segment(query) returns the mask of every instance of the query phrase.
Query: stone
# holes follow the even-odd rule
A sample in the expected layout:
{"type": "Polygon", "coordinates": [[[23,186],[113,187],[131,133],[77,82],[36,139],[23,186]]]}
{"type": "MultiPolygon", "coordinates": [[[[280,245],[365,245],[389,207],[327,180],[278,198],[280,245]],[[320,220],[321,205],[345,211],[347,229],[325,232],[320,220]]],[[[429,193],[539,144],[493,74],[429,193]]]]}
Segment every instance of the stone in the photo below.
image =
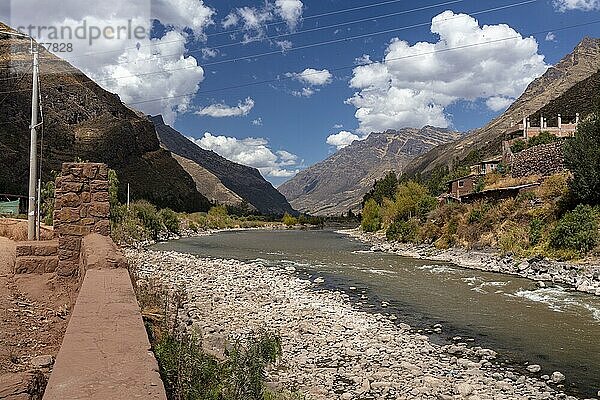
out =
{"type": "Polygon", "coordinates": [[[76,261],[66,260],[68,261],[60,261],[56,270],[57,275],[64,277],[67,277],[74,276],[76,272],[79,268],[79,263],[80,262],[76,261]]]}
{"type": "Polygon", "coordinates": [[[463,397],[465,397],[469,395],[473,392],[473,388],[470,384],[464,383],[459,383],[456,387],[456,389],[457,393],[461,395],[463,397]]]}
{"type": "Polygon", "coordinates": [[[53,356],[49,355],[41,355],[35,357],[30,360],[30,363],[33,367],[38,368],[44,368],[52,366],[54,362],[54,360],[53,356]]]}
{"type": "Polygon", "coordinates": [[[107,192],[96,192],[98,193],[94,193],[91,195],[93,203],[94,202],[109,202],[109,193],[107,192]]]}
{"type": "Polygon", "coordinates": [[[565,380],[565,376],[560,372],[558,371],[554,371],[556,372],[553,372],[550,378],[553,383],[557,384],[565,380]]]}
{"type": "Polygon", "coordinates": [[[81,203],[81,199],[79,195],[75,193],[66,193],[61,195],[60,202],[61,208],[68,207],[78,207],[81,203]]]}
{"type": "Polygon", "coordinates": [[[110,204],[107,202],[98,202],[96,203],[91,203],[90,207],[89,208],[89,215],[92,216],[102,218],[108,218],[110,215],[110,204]]]}
{"type": "Polygon", "coordinates": [[[80,211],[76,208],[62,208],[55,213],[55,219],[61,223],[66,223],[68,224],[76,222],[80,220],[80,211]]]}
{"type": "Polygon", "coordinates": [[[110,221],[106,220],[100,220],[95,223],[92,231],[101,235],[105,236],[109,236],[110,234],[110,221]]]}
{"type": "Polygon", "coordinates": [[[90,190],[92,193],[99,192],[108,191],[109,187],[109,185],[108,181],[100,180],[95,180],[90,183],[90,190]]]}
{"type": "Polygon", "coordinates": [[[532,364],[528,366],[527,365],[527,370],[532,373],[537,373],[541,371],[541,366],[536,364],[532,364]]]}
{"type": "Polygon", "coordinates": [[[74,224],[61,224],[60,228],[58,232],[59,235],[84,236],[90,233],[91,233],[91,228],[86,226],[82,226],[74,224]]]}

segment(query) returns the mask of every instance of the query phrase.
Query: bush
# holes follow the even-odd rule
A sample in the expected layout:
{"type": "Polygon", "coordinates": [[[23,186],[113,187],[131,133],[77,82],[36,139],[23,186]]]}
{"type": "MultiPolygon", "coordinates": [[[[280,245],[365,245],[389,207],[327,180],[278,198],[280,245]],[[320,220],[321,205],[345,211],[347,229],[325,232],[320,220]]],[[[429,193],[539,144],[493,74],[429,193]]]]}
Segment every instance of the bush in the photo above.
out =
{"type": "Polygon", "coordinates": [[[541,242],[543,235],[544,225],[545,227],[544,221],[538,218],[535,218],[530,221],[529,226],[529,242],[530,246],[535,246],[541,242]]]}
{"type": "Polygon", "coordinates": [[[418,241],[419,226],[418,222],[412,219],[408,221],[402,220],[394,221],[388,228],[386,231],[386,238],[391,241],[392,240],[398,241],[403,243],[414,242],[418,241]]]}
{"type": "Polygon", "coordinates": [[[540,145],[552,143],[558,140],[557,136],[547,131],[542,131],[539,135],[532,138],[528,140],[527,147],[529,148],[540,145]]]}
{"type": "Polygon", "coordinates": [[[285,213],[282,219],[283,224],[287,226],[293,226],[298,224],[298,219],[294,217],[287,213],[285,213]]]}
{"type": "Polygon", "coordinates": [[[527,148],[527,144],[524,140],[520,139],[516,141],[515,141],[511,147],[512,154],[513,153],[518,153],[526,149],[527,148]]]}
{"type": "Polygon", "coordinates": [[[363,207],[361,226],[364,232],[375,232],[381,230],[381,223],[380,208],[374,199],[369,199],[365,204],[364,209],[363,207]]]}
{"type": "Polygon", "coordinates": [[[177,234],[180,232],[180,220],[177,213],[170,209],[166,208],[159,211],[158,216],[163,226],[170,232],[177,234]]]}
{"type": "Polygon", "coordinates": [[[574,210],[565,214],[559,221],[556,227],[552,232],[550,238],[550,243],[553,248],[560,250],[572,250],[577,252],[582,255],[587,253],[593,249],[598,242],[599,236],[599,232],[598,211],[587,205],[578,205],[574,210]]]}
{"type": "Polygon", "coordinates": [[[150,235],[152,239],[157,239],[159,234],[162,229],[162,223],[158,216],[156,207],[147,201],[143,200],[139,200],[130,204],[130,208],[129,213],[140,221],[143,227],[150,235]]]}

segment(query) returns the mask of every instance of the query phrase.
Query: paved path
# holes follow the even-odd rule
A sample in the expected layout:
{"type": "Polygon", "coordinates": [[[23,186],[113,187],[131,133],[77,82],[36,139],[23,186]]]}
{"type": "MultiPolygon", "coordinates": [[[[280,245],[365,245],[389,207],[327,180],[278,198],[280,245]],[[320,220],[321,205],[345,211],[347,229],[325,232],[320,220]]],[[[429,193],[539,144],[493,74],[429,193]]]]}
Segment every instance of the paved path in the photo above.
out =
{"type": "Polygon", "coordinates": [[[60,350],[43,399],[54,400],[89,399],[93,400],[166,399],[163,384],[157,371],[157,365],[150,347],[127,269],[119,268],[115,269],[88,270],[83,283],[60,350]]]}

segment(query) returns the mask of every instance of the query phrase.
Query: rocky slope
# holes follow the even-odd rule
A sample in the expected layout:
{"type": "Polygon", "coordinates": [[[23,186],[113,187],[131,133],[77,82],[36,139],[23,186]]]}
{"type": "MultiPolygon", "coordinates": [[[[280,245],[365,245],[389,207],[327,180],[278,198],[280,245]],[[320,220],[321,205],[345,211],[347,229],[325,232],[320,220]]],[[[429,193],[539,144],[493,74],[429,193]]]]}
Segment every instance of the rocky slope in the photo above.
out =
{"type": "MultiPolygon", "coordinates": [[[[40,58],[41,91],[45,123],[44,128],[42,174],[43,182],[52,179],[51,171],[60,171],[62,162],[71,162],[77,159],[106,163],[117,171],[121,184],[121,198],[125,198],[126,184],[130,184],[133,199],[144,198],[161,207],[169,207],[175,210],[186,211],[205,210],[209,205],[208,200],[196,190],[194,180],[167,151],[161,148],[153,124],[147,119],[124,105],[117,96],[104,90],[67,62],[41,49],[40,58]]],[[[31,58],[28,41],[0,36],[0,101],[2,105],[0,112],[0,193],[27,194],[29,155],[29,130],[31,103],[31,58]]],[[[0,23],[0,29],[5,30],[10,28],[0,23]]]]}
{"type": "Polygon", "coordinates": [[[594,99],[599,97],[600,89],[600,79],[598,75],[600,68],[600,40],[585,37],[574,50],[554,66],[549,68],[546,73],[532,82],[521,96],[501,115],[482,128],[472,132],[456,142],[440,146],[417,158],[407,168],[407,174],[421,174],[426,175],[438,166],[447,166],[458,160],[463,160],[472,150],[479,150],[483,157],[492,156],[501,152],[501,143],[504,130],[510,126],[511,120],[517,123],[525,116],[530,116],[532,124],[539,126],[539,111],[549,118],[549,124],[556,125],[556,114],[573,115],[578,111],[583,117],[591,111],[594,99]]]}
{"type": "Polygon", "coordinates": [[[439,145],[458,139],[461,134],[445,129],[430,127],[420,129],[406,128],[399,131],[387,131],[383,133],[371,133],[367,139],[354,142],[349,146],[340,150],[325,160],[301,172],[295,177],[278,188],[297,210],[317,215],[338,215],[351,209],[358,212],[363,195],[372,187],[375,180],[382,178],[390,169],[400,173],[410,160],[439,145]]]}
{"type": "Polygon", "coordinates": [[[165,124],[161,116],[151,117],[163,147],[177,155],[182,166],[195,178],[196,182],[203,181],[202,176],[211,176],[210,183],[198,185],[198,189],[208,197],[216,200],[224,204],[239,205],[242,199],[263,214],[272,214],[281,215],[286,212],[293,213],[294,211],[283,195],[276,190],[270,183],[265,180],[257,169],[235,163],[228,160],[213,152],[201,148],[174,129],[165,124]],[[187,162],[181,159],[187,159],[187,162]]]}

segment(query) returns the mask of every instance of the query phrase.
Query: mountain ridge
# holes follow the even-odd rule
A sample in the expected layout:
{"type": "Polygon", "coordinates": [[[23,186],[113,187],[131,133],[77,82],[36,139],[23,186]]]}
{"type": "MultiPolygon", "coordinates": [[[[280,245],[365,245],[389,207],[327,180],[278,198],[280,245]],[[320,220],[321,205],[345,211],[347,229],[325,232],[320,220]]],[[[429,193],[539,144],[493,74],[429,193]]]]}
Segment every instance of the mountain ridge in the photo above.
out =
{"type": "MultiPolygon", "coordinates": [[[[230,161],[210,150],[203,149],[173,128],[165,124],[161,115],[149,117],[153,123],[162,146],[173,153],[194,163],[218,179],[223,188],[227,190],[229,195],[233,194],[244,200],[261,213],[280,215],[286,213],[295,213],[295,211],[282,194],[277,191],[269,182],[265,180],[257,169],[230,161]]],[[[204,192],[199,185],[198,189],[210,198],[210,192],[204,192]]],[[[183,167],[190,173],[189,168],[194,166],[187,165],[183,167]]],[[[220,189],[222,195],[223,189],[220,189]]]]}
{"type": "Polygon", "coordinates": [[[302,171],[278,188],[297,210],[317,215],[338,215],[349,210],[359,211],[362,197],[372,186],[375,180],[382,178],[389,170],[394,170],[398,173],[402,172],[404,166],[414,157],[441,143],[457,139],[461,134],[448,129],[427,126],[420,129],[412,128],[405,128],[398,131],[393,130],[377,133],[372,133],[365,139],[356,141],[322,161],[302,171]]]}
{"type": "MultiPolygon", "coordinates": [[[[573,51],[562,58],[558,63],[551,67],[541,76],[530,83],[524,92],[504,113],[493,119],[483,127],[472,131],[456,142],[439,146],[416,158],[407,166],[406,173],[411,176],[421,175],[426,176],[438,167],[451,167],[457,161],[464,159],[472,150],[478,150],[482,157],[493,156],[501,152],[501,144],[504,130],[509,127],[511,121],[518,124],[524,116],[531,116],[531,124],[539,123],[539,111],[550,104],[555,103],[554,111],[561,112],[560,100],[562,96],[579,83],[591,78],[600,71],[600,38],[584,37],[576,46],[573,51]]],[[[576,112],[585,113],[592,108],[587,106],[576,112]]],[[[588,100],[585,104],[592,104],[588,100]]],[[[556,117],[554,114],[548,117],[556,117]]]]}

